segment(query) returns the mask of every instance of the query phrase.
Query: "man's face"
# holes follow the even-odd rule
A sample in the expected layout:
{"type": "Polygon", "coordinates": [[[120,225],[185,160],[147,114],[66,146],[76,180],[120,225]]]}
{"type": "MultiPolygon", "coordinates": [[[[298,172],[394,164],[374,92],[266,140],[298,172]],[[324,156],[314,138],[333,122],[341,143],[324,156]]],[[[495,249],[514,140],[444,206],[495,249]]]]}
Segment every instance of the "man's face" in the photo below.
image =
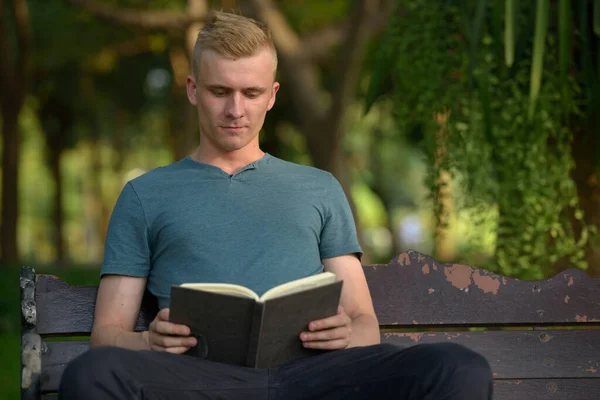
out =
{"type": "Polygon", "coordinates": [[[201,139],[203,146],[210,146],[212,150],[229,152],[242,149],[252,143],[258,147],[258,134],[262,127],[267,111],[273,107],[279,83],[274,82],[274,57],[270,50],[264,49],[252,56],[234,60],[222,56],[211,50],[204,51],[200,58],[197,82],[192,76],[188,77],[187,90],[189,101],[198,108],[201,139]]]}

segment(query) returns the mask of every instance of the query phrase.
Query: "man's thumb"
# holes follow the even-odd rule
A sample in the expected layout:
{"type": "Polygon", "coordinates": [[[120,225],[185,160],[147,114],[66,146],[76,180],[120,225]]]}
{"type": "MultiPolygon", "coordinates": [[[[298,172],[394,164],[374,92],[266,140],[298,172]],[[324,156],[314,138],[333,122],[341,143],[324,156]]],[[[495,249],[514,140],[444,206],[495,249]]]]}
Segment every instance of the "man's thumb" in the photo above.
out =
{"type": "Polygon", "coordinates": [[[169,320],[170,310],[169,308],[165,308],[161,310],[160,311],[157,316],[158,316],[158,318],[162,320],[167,321],[169,320]]]}

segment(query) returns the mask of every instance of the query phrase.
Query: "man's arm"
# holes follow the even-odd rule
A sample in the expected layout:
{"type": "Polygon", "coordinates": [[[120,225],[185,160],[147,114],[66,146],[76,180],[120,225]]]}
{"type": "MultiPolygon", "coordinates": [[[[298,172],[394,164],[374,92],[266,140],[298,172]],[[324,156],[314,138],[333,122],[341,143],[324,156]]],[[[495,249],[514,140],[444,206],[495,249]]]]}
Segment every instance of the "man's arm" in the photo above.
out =
{"type": "Polygon", "coordinates": [[[339,279],[344,281],[340,302],[340,308],[337,315],[309,323],[309,332],[302,332],[300,337],[306,347],[332,350],[350,347],[371,345],[380,343],[380,334],[378,321],[374,311],[371,298],[361,263],[353,254],[325,259],[323,263],[326,271],[334,272],[339,279]]]}
{"type": "Polygon", "coordinates": [[[322,260],[325,270],[334,273],[338,279],[344,281],[343,286],[340,303],[345,313],[350,317],[352,333],[350,343],[348,347],[361,346],[380,343],[380,334],[378,321],[374,309],[371,297],[362,266],[358,258],[353,255],[345,255],[322,260]]]}
{"type": "Polygon", "coordinates": [[[104,275],[100,282],[96,301],[94,322],[91,335],[91,346],[115,346],[138,350],[149,350],[147,332],[134,332],[134,330],[146,284],[147,278],[116,275],[104,275]]]}
{"type": "Polygon", "coordinates": [[[122,347],[137,350],[148,350],[163,351],[180,354],[185,352],[197,343],[195,338],[189,336],[191,332],[188,326],[171,323],[168,319],[170,310],[166,308],[159,311],[156,317],[150,325],[148,331],[136,332],[134,330],[144,292],[146,287],[147,278],[142,278],[118,275],[105,275],[101,280],[97,297],[94,324],[91,337],[91,346],[111,346],[122,347]]]}

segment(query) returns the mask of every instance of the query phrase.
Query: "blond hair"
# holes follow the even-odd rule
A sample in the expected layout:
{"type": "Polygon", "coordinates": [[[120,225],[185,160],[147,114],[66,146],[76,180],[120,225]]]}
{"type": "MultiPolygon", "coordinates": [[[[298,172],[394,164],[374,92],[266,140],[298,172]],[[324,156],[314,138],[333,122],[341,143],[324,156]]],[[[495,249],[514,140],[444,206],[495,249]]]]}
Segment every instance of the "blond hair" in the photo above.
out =
{"type": "Polygon", "coordinates": [[[235,14],[217,11],[212,11],[202,29],[199,31],[195,45],[192,63],[192,68],[194,76],[198,79],[198,74],[201,54],[205,50],[211,50],[222,56],[229,57],[234,59],[253,56],[259,51],[263,49],[268,49],[272,51],[274,57],[275,69],[277,68],[277,55],[270,31],[267,26],[263,23],[250,18],[235,14]]]}

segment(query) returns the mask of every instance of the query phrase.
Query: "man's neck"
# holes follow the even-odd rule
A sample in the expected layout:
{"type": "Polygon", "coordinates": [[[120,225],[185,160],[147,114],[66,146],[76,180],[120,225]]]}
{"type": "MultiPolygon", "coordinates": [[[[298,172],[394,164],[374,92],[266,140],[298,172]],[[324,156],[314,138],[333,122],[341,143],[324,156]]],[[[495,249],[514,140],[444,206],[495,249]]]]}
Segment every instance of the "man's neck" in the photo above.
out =
{"type": "Polygon", "coordinates": [[[204,152],[202,146],[190,155],[192,159],[198,162],[215,166],[221,169],[225,172],[232,175],[242,168],[262,158],[266,154],[258,148],[247,148],[229,152],[211,152],[204,150],[204,152]]]}

